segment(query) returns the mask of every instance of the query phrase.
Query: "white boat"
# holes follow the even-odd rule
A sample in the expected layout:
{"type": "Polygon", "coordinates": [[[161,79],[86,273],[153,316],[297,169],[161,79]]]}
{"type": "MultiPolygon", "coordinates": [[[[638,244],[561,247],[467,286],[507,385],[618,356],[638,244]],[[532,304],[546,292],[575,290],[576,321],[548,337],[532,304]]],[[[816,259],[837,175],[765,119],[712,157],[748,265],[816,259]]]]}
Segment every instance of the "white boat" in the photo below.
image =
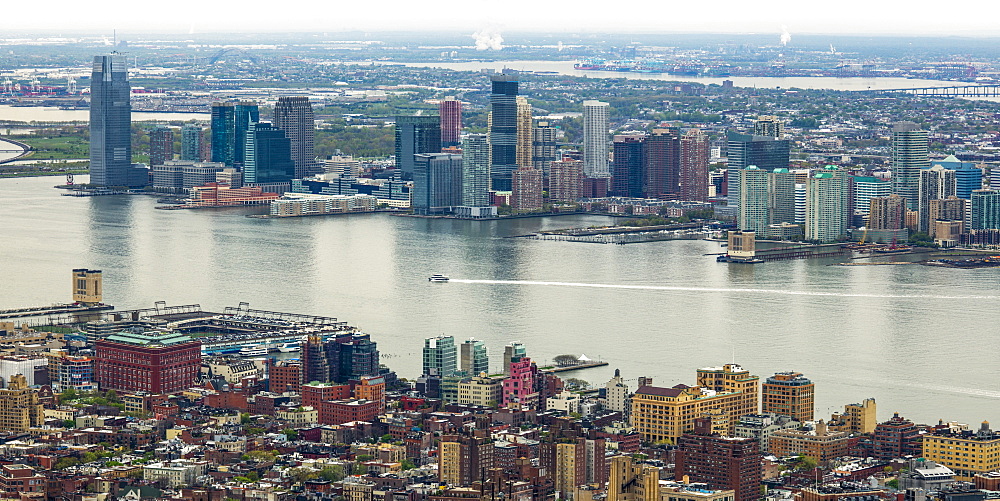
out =
{"type": "Polygon", "coordinates": [[[245,346],[239,350],[239,354],[242,356],[263,356],[267,355],[267,348],[263,345],[254,345],[252,346],[245,346]]]}
{"type": "Polygon", "coordinates": [[[281,343],[277,348],[279,352],[284,353],[298,352],[300,349],[299,343],[281,343]]]}
{"type": "Polygon", "coordinates": [[[443,275],[437,274],[431,276],[428,280],[432,282],[447,282],[449,281],[449,277],[443,275]]]}

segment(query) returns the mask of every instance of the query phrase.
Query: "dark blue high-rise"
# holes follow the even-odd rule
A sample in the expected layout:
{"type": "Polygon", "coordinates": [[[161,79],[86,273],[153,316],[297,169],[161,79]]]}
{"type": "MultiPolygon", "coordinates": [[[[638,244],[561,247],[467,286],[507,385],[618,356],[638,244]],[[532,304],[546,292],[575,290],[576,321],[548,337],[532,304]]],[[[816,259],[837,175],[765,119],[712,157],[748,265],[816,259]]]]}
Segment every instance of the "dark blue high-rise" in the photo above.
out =
{"type": "Polygon", "coordinates": [[[288,183],[294,178],[295,168],[291,155],[291,143],[283,131],[266,122],[250,124],[247,134],[246,149],[246,156],[244,168],[244,182],[249,184],[254,183],[288,183]]]}
{"type": "Polygon", "coordinates": [[[123,55],[114,54],[94,57],[91,86],[90,127],[90,182],[98,186],[111,187],[145,185],[132,172],[130,87],[126,65],[126,59],[123,55]]]}
{"type": "Polygon", "coordinates": [[[212,148],[211,161],[222,163],[231,167],[235,165],[235,125],[236,121],[235,112],[235,106],[231,103],[213,103],[211,113],[211,144],[212,148]]]}
{"type": "Polygon", "coordinates": [[[495,191],[511,191],[511,174],[517,167],[517,113],[518,79],[516,75],[506,74],[498,74],[491,77],[492,91],[490,98],[490,117],[489,138],[492,152],[490,172],[491,176],[491,189],[495,191]]]}

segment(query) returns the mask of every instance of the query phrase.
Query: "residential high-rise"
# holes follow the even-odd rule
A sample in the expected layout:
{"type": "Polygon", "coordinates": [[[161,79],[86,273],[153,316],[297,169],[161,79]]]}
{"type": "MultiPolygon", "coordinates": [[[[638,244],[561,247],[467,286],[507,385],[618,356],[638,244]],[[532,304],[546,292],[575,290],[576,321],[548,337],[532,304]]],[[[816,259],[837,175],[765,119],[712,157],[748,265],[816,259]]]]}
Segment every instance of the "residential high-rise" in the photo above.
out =
{"type": "Polygon", "coordinates": [[[414,155],[436,153],[441,152],[441,125],[439,117],[430,115],[417,115],[413,116],[397,116],[395,123],[395,156],[396,166],[404,180],[412,180],[414,173],[414,155]]]}
{"type": "Polygon", "coordinates": [[[956,195],[956,176],[954,171],[937,166],[926,169],[922,169],[919,173],[919,185],[918,190],[919,202],[917,207],[918,213],[918,231],[930,233],[930,200],[943,199],[956,195]]]}
{"type": "Polygon", "coordinates": [[[546,442],[539,445],[539,465],[552,473],[555,489],[559,494],[559,499],[574,499],[574,494],[578,487],[589,484],[603,485],[608,479],[608,468],[605,459],[606,444],[604,438],[590,439],[579,437],[574,439],[567,439],[556,443],[546,442]]]}
{"type": "Polygon", "coordinates": [[[470,339],[462,343],[460,350],[460,370],[470,375],[477,376],[481,373],[489,373],[489,365],[488,352],[485,344],[482,340],[470,339]]]}
{"type": "Polygon", "coordinates": [[[584,164],[584,175],[589,178],[606,178],[611,176],[608,163],[609,113],[609,103],[595,100],[588,100],[583,102],[584,164]]]}
{"type": "MultiPolygon", "coordinates": [[[[643,198],[644,194],[643,190],[645,178],[645,170],[646,164],[644,143],[647,136],[643,133],[634,133],[613,136],[613,172],[611,178],[611,187],[609,191],[610,196],[643,198]]],[[[586,176],[586,159],[584,165],[586,176]]]]}
{"type": "Polygon", "coordinates": [[[795,192],[796,176],[787,169],[783,168],[778,168],[768,174],[768,199],[770,224],[791,223],[795,223],[795,192]]]}
{"type": "Polygon", "coordinates": [[[762,236],[767,234],[768,227],[771,223],[769,188],[769,173],[755,166],[751,166],[740,171],[740,203],[738,215],[738,229],[745,231],[752,231],[762,236]]]}
{"type": "Polygon", "coordinates": [[[509,368],[510,375],[503,382],[503,400],[502,405],[507,406],[515,405],[532,408],[538,403],[539,395],[536,388],[536,382],[538,374],[537,366],[527,356],[512,358],[509,368]]]}
{"type": "Polygon", "coordinates": [[[871,230],[898,230],[905,227],[906,204],[904,199],[900,195],[893,194],[885,197],[874,197],[870,198],[870,207],[867,228],[871,230]]]}
{"type": "Polygon", "coordinates": [[[451,207],[462,205],[463,185],[463,155],[444,153],[425,153],[412,155],[414,160],[413,183],[411,207],[416,214],[430,214],[443,212],[451,207]]]}
{"type": "Polygon", "coordinates": [[[512,74],[496,74],[491,76],[491,90],[489,114],[489,139],[491,151],[490,173],[491,177],[491,189],[495,191],[511,191],[511,174],[517,167],[518,122],[517,101],[519,80],[517,76],[512,74]]]}
{"type": "Polygon", "coordinates": [[[878,459],[889,460],[911,456],[921,456],[921,433],[913,422],[895,413],[890,420],[877,424],[873,435],[874,457],[878,459]]]}
{"type": "Polygon", "coordinates": [[[620,412],[624,414],[627,413],[628,407],[629,388],[622,377],[619,369],[616,369],[613,378],[606,383],[605,388],[605,407],[610,410],[620,412]]]}
{"type": "Polygon", "coordinates": [[[198,162],[202,161],[201,155],[203,130],[200,125],[192,124],[187,124],[182,127],[181,132],[181,149],[180,160],[198,162]]]}
{"type": "Polygon", "coordinates": [[[551,162],[549,178],[549,198],[551,201],[574,202],[582,197],[583,185],[583,162],[578,160],[564,159],[551,162]]]}
{"type": "Polygon", "coordinates": [[[971,198],[971,191],[983,188],[983,170],[977,166],[972,162],[963,162],[953,155],[949,155],[948,157],[942,160],[931,162],[932,166],[940,166],[949,170],[955,171],[956,181],[956,196],[967,200],[971,198]]]}
{"type": "Polygon", "coordinates": [[[931,238],[935,237],[937,232],[936,229],[936,222],[955,222],[964,223],[965,219],[967,201],[956,196],[951,196],[947,198],[934,200],[929,200],[928,210],[929,228],[928,233],[931,238]]]}
{"type": "Polygon", "coordinates": [[[508,376],[511,374],[510,367],[511,363],[516,360],[526,356],[526,349],[524,345],[516,341],[505,346],[504,350],[503,365],[503,373],[508,376]]]}
{"type": "Polygon", "coordinates": [[[711,419],[707,418],[697,418],[695,422],[694,432],[678,437],[675,458],[675,479],[688,478],[693,482],[707,483],[710,489],[724,489],[734,491],[734,501],[757,501],[760,497],[760,489],[762,478],[762,456],[756,439],[723,437],[713,433],[711,419]]]}
{"type": "Polygon", "coordinates": [[[371,340],[368,334],[345,332],[324,340],[320,335],[309,335],[300,350],[302,383],[316,382],[323,383],[345,383],[353,379],[379,376],[379,353],[376,343],[371,340]]]}
{"type": "Polygon", "coordinates": [[[91,79],[91,101],[89,115],[90,145],[90,183],[99,186],[132,186],[145,185],[133,171],[132,166],[130,89],[125,56],[118,54],[94,57],[91,79]]]}
{"type": "Polygon", "coordinates": [[[767,115],[763,115],[758,117],[754,124],[754,135],[773,137],[779,139],[783,136],[783,124],[777,116],[767,115]]]}
{"type": "Polygon", "coordinates": [[[549,169],[552,162],[557,160],[557,149],[556,138],[557,128],[549,121],[538,121],[534,128],[532,151],[532,156],[534,167],[542,171],[545,178],[548,179],[550,175],[549,169]]]}
{"type": "Polygon", "coordinates": [[[865,215],[869,214],[870,206],[870,199],[877,197],[888,197],[892,192],[891,183],[886,180],[873,177],[854,176],[852,184],[853,214],[858,215],[865,215]]]}
{"type": "Polygon", "coordinates": [[[43,406],[40,402],[37,391],[29,388],[25,375],[17,374],[11,376],[6,383],[6,388],[0,389],[0,430],[5,432],[24,433],[30,429],[40,427],[44,424],[45,418],[43,411],[43,406]]]}
{"type": "Polygon", "coordinates": [[[621,455],[612,457],[610,461],[607,501],[660,501],[660,496],[659,480],[660,468],[636,461],[632,456],[621,455]]]}
{"type": "Polygon", "coordinates": [[[517,116],[517,164],[518,168],[528,168],[533,167],[533,146],[534,136],[532,116],[532,108],[526,97],[522,96],[516,96],[517,116]]]}
{"type": "Polygon", "coordinates": [[[494,442],[487,436],[474,435],[443,435],[438,446],[438,473],[440,482],[456,487],[471,486],[474,482],[481,481],[485,473],[491,471],[494,466],[494,442]]]}
{"type": "Polygon", "coordinates": [[[679,198],[686,201],[705,201],[708,197],[709,160],[709,149],[710,143],[707,135],[698,129],[691,129],[681,137],[680,146],[679,198]]]}
{"type": "Polygon", "coordinates": [[[164,126],[156,126],[150,133],[150,165],[162,165],[169,160],[173,160],[174,137],[172,128],[164,126]]]}
{"type": "Polygon", "coordinates": [[[643,197],[650,198],[675,197],[679,193],[681,156],[680,145],[680,132],[678,128],[666,128],[662,129],[654,129],[650,135],[645,137],[643,146],[644,158],[644,177],[641,191],[643,197]]]}
{"type": "Polygon", "coordinates": [[[514,211],[525,212],[537,210],[543,208],[543,181],[542,172],[532,167],[519,168],[512,172],[511,206],[514,211]]]}
{"type": "Polygon", "coordinates": [[[761,387],[761,412],[778,414],[788,416],[800,422],[812,421],[814,412],[815,384],[798,372],[781,372],[767,378],[761,387]]]}
{"type": "Polygon", "coordinates": [[[771,136],[750,135],[729,131],[727,137],[728,167],[727,165],[728,197],[729,205],[739,210],[740,197],[739,178],[739,172],[752,165],[769,172],[779,168],[787,168],[789,163],[789,141],[777,139],[771,136]]]}
{"type": "Polygon", "coordinates": [[[460,145],[462,125],[462,102],[453,96],[448,96],[439,102],[440,127],[441,131],[441,147],[444,148],[460,145]]]}
{"type": "Polygon", "coordinates": [[[795,218],[794,223],[804,225],[806,220],[807,192],[805,183],[795,183],[795,218]]]}
{"type": "Polygon", "coordinates": [[[877,423],[876,418],[877,406],[874,398],[868,398],[859,403],[845,404],[843,413],[833,413],[828,424],[829,428],[833,430],[857,434],[868,434],[873,432],[877,423]]]}
{"type": "Polygon", "coordinates": [[[964,481],[971,481],[975,475],[1000,470],[1000,432],[991,430],[989,422],[983,421],[978,430],[951,432],[945,430],[923,434],[922,442],[922,457],[946,466],[953,470],[955,474],[955,480],[964,481]]]}
{"type": "Polygon", "coordinates": [[[971,197],[971,229],[977,230],[982,229],[1000,229],[1000,190],[991,189],[972,190],[971,197]]]}
{"type": "Polygon", "coordinates": [[[244,167],[244,182],[248,184],[257,183],[288,183],[295,177],[295,167],[291,157],[291,149],[290,142],[283,131],[266,122],[259,122],[250,125],[247,132],[246,149],[246,155],[244,167]]]}
{"type": "Polygon", "coordinates": [[[892,186],[893,192],[905,198],[909,210],[918,210],[919,202],[919,192],[920,170],[929,167],[929,150],[928,133],[913,122],[900,122],[893,125],[892,132],[892,186]]]}
{"type": "Polygon", "coordinates": [[[235,149],[236,145],[235,132],[235,106],[231,101],[212,104],[211,115],[211,142],[212,148],[211,161],[222,163],[230,167],[235,166],[235,149]]]}
{"type": "Polygon", "coordinates": [[[833,242],[844,236],[848,226],[846,218],[847,190],[845,173],[833,166],[829,166],[807,180],[806,239],[822,242],[833,242]]]}
{"type": "Polygon", "coordinates": [[[295,171],[294,177],[298,179],[322,172],[322,169],[316,161],[315,148],[315,118],[313,109],[308,97],[296,96],[285,96],[278,99],[274,109],[274,126],[284,131],[290,142],[291,154],[295,171]]]}
{"type": "Polygon", "coordinates": [[[233,161],[236,166],[242,166],[245,164],[246,152],[246,137],[251,124],[260,122],[259,107],[256,103],[250,102],[240,102],[235,104],[234,109],[233,153],[233,161]]]}
{"type": "Polygon", "coordinates": [[[457,370],[457,349],[453,336],[440,336],[425,339],[423,350],[423,375],[452,376],[457,370]]]}
{"type": "Polygon", "coordinates": [[[488,136],[484,134],[470,134],[462,137],[462,154],[463,164],[462,187],[462,206],[483,207],[490,205],[490,195],[489,191],[490,177],[490,170],[488,136]]]}

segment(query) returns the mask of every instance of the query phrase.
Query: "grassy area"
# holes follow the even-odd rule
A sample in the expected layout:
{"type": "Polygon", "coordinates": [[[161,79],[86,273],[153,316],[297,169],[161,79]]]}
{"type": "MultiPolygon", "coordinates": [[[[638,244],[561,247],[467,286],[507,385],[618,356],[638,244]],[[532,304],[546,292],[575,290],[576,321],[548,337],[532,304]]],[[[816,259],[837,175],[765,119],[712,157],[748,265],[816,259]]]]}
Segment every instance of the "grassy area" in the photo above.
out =
{"type": "Polygon", "coordinates": [[[25,158],[50,159],[56,159],[54,160],[89,158],[89,141],[87,137],[75,136],[52,137],[18,136],[14,138],[29,145],[35,149],[25,158]]]}
{"type": "Polygon", "coordinates": [[[0,178],[40,177],[45,176],[64,176],[69,173],[76,174],[89,174],[89,169],[77,169],[51,170],[46,167],[41,168],[34,166],[19,166],[0,170],[0,178]]]}
{"type": "Polygon", "coordinates": [[[64,334],[68,334],[72,333],[77,332],[77,330],[69,327],[51,326],[41,326],[33,328],[37,331],[57,333],[64,334]]]}

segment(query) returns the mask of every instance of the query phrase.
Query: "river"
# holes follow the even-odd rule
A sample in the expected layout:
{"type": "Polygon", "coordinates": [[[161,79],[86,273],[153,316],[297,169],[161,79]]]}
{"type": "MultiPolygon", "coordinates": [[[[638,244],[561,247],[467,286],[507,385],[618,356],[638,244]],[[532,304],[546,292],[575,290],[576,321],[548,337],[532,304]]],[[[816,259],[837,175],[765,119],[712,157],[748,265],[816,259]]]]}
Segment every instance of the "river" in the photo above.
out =
{"type": "Polygon", "coordinates": [[[463,71],[478,71],[482,69],[499,69],[508,68],[521,71],[542,72],[552,72],[563,75],[597,78],[621,78],[647,80],[659,80],[721,85],[724,80],[732,80],[737,87],[822,89],[845,90],[863,90],[950,86],[964,84],[960,82],[899,78],[866,78],[856,77],[846,78],[824,77],[699,77],[678,75],[639,73],[635,72],[587,71],[575,70],[573,61],[484,61],[480,62],[435,62],[397,63],[412,67],[429,67],[463,71]]]}
{"type": "MultiPolygon", "coordinates": [[[[18,107],[7,105],[0,105],[0,121],[47,122],[69,122],[74,121],[89,122],[89,110],[63,110],[56,107],[18,107]]],[[[211,118],[209,113],[164,113],[132,112],[132,121],[183,121],[196,120],[207,121],[211,118]]]]}
{"type": "Polygon", "coordinates": [[[243,217],[256,209],[161,211],[152,197],[130,196],[78,198],[61,196],[52,178],[0,179],[0,268],[0,307],[36,305],[70,300],[70,269],[84,267],[104,270],[105,300],[121,309],[152,306],[158,299],[174,305],[196,303],[217,311],[245,300],[254,308],[334,316],[368,331],[378,343],[385,361],[403,377],[413,378],[420,372],[422,339],[442,334],[486,340],[494,369],[498,369],[504,343],[522,341],[532,357],[544,363],[557,354],[570,353],[608,361],[610,366],[568,374],[602,385],[618,367],[634,389],[636,377],[651,376],[658,385],[694,384],[694,369],[736,361],[763,378],[777,371],[798,370],[817,383],[817,416],[826,417],[846,404],[875,396],[883,420],[896,411],[917,421],[958,420],[970,423],[1000,418],[999,269],[958,270],[919,266],[828,266],[836,260],[801,260],[750,265],[724,265],[703,254],[720,251],[718,244],[699,240],[660,242],[622,246],[504,238],[543,229],[608,223],[608,217],[586,216],[489,221],[408,218],[377,214],[325,218],[259,219],[243,217]],[[450,283],[428,283],[427,276],[438,273],[453,277],[450,283]]]}
{"type": "Polygon", "coordinates": [[[0,161],[7,160],[18,156],[25,151],[25,148],[19,145],[0,138],[0,161]]]}

